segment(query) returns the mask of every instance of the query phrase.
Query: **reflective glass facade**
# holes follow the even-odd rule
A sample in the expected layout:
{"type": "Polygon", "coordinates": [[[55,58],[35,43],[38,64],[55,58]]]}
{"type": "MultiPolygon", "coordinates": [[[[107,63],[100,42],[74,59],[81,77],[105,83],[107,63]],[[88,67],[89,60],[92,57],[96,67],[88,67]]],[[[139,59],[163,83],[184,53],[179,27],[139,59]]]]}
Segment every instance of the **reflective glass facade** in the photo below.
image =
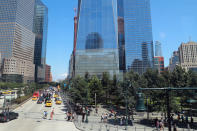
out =
{"type": "Polygon", "coordinates": [[[119,69],[118,45],[118,32],[117,9],[117,0],[79,0],[78,19],[77,43],[76,46],[76,62],[75,75],[85,75],[86,72],[88,72],[92,75],[102,75],[103,72],[108,72],[112,75],[118,73],[119,69]]]}
{"type": "Polygon", "coordinates": [[[156,41],[155,44],[155,56],[162,56],[162,54],[161,43],[158,41],[156,41]]]}
{"type": "Polygon", "coordinates": [[[126,70],[132,70],[141,74],[146,71],[147,68],[153,68],[153,45],[152,30],[151,15],[150,4],[150,0],[122,0],[123,4],[118,8],[123,8],[124,14],[124,27],[125,47],[125,60],[126,70]]]}
{"type": "Polygon", "coordinates": [[[77,27],[77,35],[75,65],[75,73],[82,75],[86,72],[94,74],[98,74],[104,72],[118,72],[118,73],[130,70],[132,70],[141,74],[147,70],[147,68],[153,68],[154,60],[152,30],[151,15],[150,4],[150,0],[78,0],[79,4],[78,6],[77,27]]]}
{"type": "MultiPolygon", "coordinates": [[[[34,78],[34,70],[29,70],[28,66],[29,67],[34,67],[33,61],[34,55],[35,34],[31,31],[33,31],[33,27],[34,9],[35,0],[0,0],[0,52],[3,60],[5,58],[11,59],[9,58],[16,58],[23,63],[29,63],[24,65],[26,66],[21,65],[16,69],[20,68],[22,72],[19,72],[19,74],[12,72],[13,76],[23,75],[25,79],[26,78],[32,80],[32,75],[34,78]],[[31,73],[28,72],[31,71],[31,73]]],[[[9,65],[11,68],[6,69],[10,71],[16,67],[9,65]]],[[[4,70],[4,76],[8,75],[4,70]]]]}
{"type": "Polygon", "coordinates": [[[48,26],[48,8],[43,4],[41,0],[36,0],[35,7],[34,24],[33,32],[35,33],[36,37],[35,42],[34,59],[34,63],[36,67],[35,72],[35,80],[38,81],[43,80],[44,82],[45,73],[46,55],[47,38],[48,26]],[[43,73],[40,73],[41,72],[43,73]]]}

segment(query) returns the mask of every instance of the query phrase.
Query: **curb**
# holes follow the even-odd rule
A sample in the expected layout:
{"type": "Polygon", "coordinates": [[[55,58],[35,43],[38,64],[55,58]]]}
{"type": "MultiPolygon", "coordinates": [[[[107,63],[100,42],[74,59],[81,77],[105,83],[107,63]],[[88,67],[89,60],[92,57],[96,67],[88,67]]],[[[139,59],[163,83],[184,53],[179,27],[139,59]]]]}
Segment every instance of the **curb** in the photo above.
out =
{"type": "Polygon", "coordinates": [[[11,109],[14,110],[18,108],[30,100],[31,100],[31,97],[21,103],[16,105],[17,106],[11,109]]]}

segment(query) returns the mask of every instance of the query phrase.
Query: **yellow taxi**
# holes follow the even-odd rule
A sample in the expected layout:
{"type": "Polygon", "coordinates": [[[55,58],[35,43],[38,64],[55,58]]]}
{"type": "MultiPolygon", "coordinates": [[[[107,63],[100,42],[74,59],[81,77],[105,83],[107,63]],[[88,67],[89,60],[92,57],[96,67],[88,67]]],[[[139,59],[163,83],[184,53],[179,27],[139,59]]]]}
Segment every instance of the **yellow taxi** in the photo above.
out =
{"type": "Polygon", "coordinates": [[[50,99],[48,102],[47,100],[45,107],[51,107],[52,105],[52,101],[50,99]]]}
{"type": "Polygon", "coordinates": [[[63,102],[59,99],[61,98],[57,98],[56,100],[56,104],[61,104],[63,102]]]}
{"type": "Polygon", "coordinates": [[[58,97],[58,94],[54,94],[54,98],[58,97]]]}
{"type": "Polygon", "coordinates": [[[4,92],[1,93],[3,94],[9,94],[9,92],[8,91],[4,91],[4,92]]]}
{"type": "Polygon", "coordinates": [[[38,98],[35,96],[33,96],[32,99],[32,101],[36,101],[38,98]]]}

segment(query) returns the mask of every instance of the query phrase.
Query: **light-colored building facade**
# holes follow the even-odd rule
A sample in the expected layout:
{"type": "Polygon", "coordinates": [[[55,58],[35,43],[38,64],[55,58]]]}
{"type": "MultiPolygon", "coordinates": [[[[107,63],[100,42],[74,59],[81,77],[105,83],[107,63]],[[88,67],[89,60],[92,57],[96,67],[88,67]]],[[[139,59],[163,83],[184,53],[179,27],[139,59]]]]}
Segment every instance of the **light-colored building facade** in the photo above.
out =
{"type": "Polygon", "coordinates": [[[31,72],[35,72],[30,68],[34,68],[33,60],[34,58],[34,53],[35,35],[32,30],[33,30],[33,24],[34,10],[35,0],[4,0],[0,2],[0,51],[2,58],[3,69],[2,73],[3,79],[4,81],[23,82],[27,83],[32,81],[31,77],[34,77],[34,73],[31,72]],[[21,81],[18,80],[20,79],[21,81]]]}
{"type": "Polygon", "coordinates": [[[28,61],[16,58],[12,57],[14,58],[5,58],[3,61],[3,71],[4,81],[9,82],[15,81],[15,77],[17,77],[19,78],[16,78],[16,82],[24,81],[28,83],[34,82],[34,73],[35,69],[34,71],[35,66],[33,65],[31,61],[28,61]]]}
{"type": "Polygon", "coordinates": [[[179,53],[180,65],[181,67],[186,69],[187,71],[191,69],[192,70],[196,70],[197,68],[197,43],[195,42],[189,41],[191,42],[186,43],[182,43],[179,48],[179,53]]]}

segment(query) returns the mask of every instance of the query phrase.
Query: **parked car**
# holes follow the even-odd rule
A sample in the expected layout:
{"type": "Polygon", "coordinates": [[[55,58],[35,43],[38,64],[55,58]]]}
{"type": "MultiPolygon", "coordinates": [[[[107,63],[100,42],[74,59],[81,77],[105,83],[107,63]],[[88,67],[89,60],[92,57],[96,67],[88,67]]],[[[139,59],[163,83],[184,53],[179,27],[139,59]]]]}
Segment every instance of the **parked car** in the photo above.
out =
{"type": "Polygon", "coordinates": [[[7,122],[14,119],[17,119],[19,115],[17,114],[19,113],[11,112],[4,112],[0,113],[0,122],[7,122]]]}

